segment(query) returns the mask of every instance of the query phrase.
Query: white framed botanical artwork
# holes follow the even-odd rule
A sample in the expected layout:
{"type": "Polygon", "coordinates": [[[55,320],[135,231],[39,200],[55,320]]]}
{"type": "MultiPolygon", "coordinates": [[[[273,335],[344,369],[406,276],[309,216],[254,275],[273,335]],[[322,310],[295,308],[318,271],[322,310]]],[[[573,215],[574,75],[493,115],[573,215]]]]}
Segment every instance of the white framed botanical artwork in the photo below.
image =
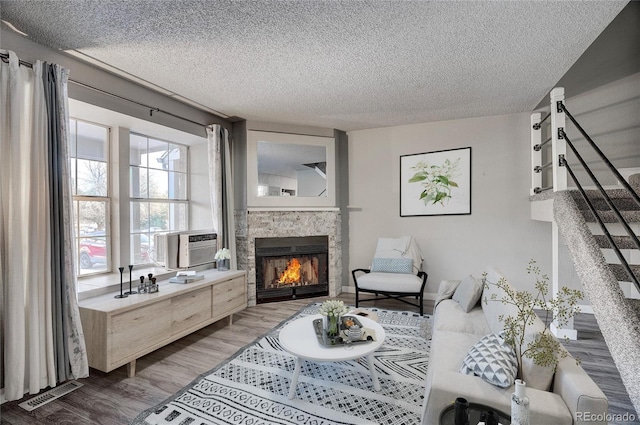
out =
{"type": "Polygon", "coordinates": [[[471,147],[404,155],[400,156],[400,217],[434,215],[458,215],[471,214],[471,147]]]}

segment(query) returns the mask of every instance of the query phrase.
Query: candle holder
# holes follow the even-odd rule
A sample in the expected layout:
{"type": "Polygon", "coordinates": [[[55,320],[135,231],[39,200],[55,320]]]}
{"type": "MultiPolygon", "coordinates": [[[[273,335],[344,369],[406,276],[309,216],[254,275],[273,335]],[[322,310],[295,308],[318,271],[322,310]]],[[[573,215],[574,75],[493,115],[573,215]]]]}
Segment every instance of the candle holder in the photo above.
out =
{"type": "Polygon", "coordinates": [[[116,298],[125,298],[129,295],[125,294],[123,294],[123,275],[124,267],[119,267],[120,275],[120,294],[113,297],[116,298]]]}
{"type": "Polygon", "coordinates": [[[129,285],[129,291],[124,294],[126,295],[137,294],[138,292],[132,290],[132,273],[133,265],[130,265],[128,266],[129,270],[129,276],[130,280],[129,285]]]}

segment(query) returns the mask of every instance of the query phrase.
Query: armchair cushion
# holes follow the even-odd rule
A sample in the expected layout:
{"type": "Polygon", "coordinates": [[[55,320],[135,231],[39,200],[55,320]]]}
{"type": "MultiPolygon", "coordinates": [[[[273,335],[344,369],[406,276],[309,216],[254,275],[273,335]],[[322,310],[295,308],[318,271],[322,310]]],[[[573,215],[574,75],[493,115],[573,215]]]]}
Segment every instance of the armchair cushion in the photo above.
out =
{"type": "Polygon", "coordinates": [[[371,272],[398,273],[404,273],[413,274],[413,258],[374,258],[372,263],[371,272]]]}
{"type": "Polygon", "coordinates": [[[422,286],[422,278],[416,275],[401,273],[403,274],[390,273],[372,272],[361,275],[357,279],[357,285],[359,289],[363,289],[373,291],[387,292],[391,290],[394,292],[398,292],[415,293],[419,292],[422,286]]]}
{"type": "Polygon", "coordinates": [[[416,274],[422,269],[423,256],[415,239],[411,236],[405,236],[397,238],[379,238],[377,244],[374,258],[409,258],[413,259],[413,273],[416,274]]]}

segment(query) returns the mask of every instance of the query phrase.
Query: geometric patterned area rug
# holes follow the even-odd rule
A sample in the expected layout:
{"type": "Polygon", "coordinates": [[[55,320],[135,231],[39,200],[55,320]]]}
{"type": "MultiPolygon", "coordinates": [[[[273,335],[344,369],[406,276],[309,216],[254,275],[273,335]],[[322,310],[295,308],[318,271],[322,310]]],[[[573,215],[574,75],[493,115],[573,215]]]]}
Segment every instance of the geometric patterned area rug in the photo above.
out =
{"type": "Polygon", "coordinates": [[[381,391],[374,390],[366,359],[337,362],[303,362],[296,394],[292,401],[287,397],[295,366],[295,357],[283,350],[278,341],[279,330],[290,321],[306,315],[317,314],[320,303],[311,303],[265,335],[242,349],[214,369],[201,375],[190,384],[159,405],[143,412],[133,421],[133,425],[155,425],[168,424],[191,425],[230,424],[255,425],[288,424],[324,425],[335,424],[378,424],[403,425],[420,423],[430,348],[430,316],[422,316],[413,312],[368,308],[377,314],[379,323],[386,331],[385,343],[374,353],[374,364],[378,373],[381,391]]]}

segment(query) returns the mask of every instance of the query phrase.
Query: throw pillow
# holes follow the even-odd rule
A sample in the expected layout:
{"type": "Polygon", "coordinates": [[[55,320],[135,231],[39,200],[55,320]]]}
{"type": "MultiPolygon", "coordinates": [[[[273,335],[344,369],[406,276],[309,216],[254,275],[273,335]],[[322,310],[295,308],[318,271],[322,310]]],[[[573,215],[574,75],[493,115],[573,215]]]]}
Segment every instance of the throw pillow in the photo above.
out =
{"type": "Polygon", "coordinates": [[[482,281],[474,278],[473,276],[469,275],[462,280],[454,292],[452,299],[456,301],[467,313],[477,304],[481,297],[484,285],[482,281]]]}
{"type": "Polygon", "coordinates": [[[517,361],[514,349],[508,344],[504,340],[500,334],[488,334],[481,338],[469,351],[465,357],[459,372],[468,375],[475,375],[492,384],[502,388],[507,388],[514,384],[515,378],[517,374],[517,361]]]}
{"type": "Polygon", "coordinates": [[[454,293],[459,285],[461,281],[459,280],[442,280],[440,284],[435,302],[434,309],[437,307],[440,302],[446,299],[451,299],[454,293]]]}
{"type": "Polygon", "coordinates": [[[413,270],[413,259],[409,258],[374,258],[372,263],[371,272],[397,273],[412,274],[413,270]]]}

